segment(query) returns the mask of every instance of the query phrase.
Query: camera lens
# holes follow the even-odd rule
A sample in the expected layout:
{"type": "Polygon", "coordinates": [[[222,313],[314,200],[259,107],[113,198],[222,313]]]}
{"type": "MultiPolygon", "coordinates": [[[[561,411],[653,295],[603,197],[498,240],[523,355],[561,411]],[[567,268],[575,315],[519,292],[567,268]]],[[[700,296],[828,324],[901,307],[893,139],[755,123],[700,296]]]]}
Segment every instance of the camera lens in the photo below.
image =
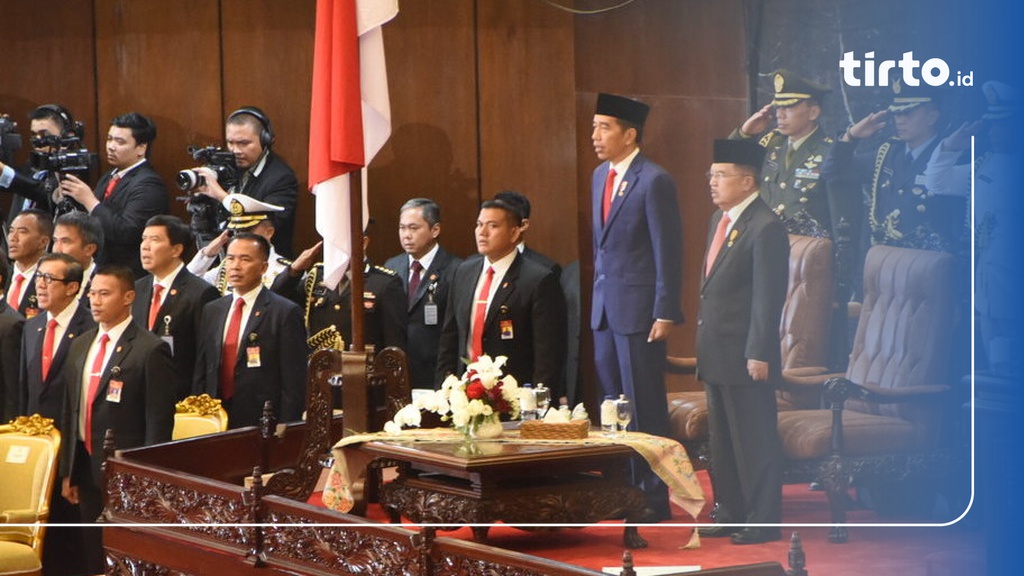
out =
{"type": "Polygon", "coordinates": [[[176,178],[176,183],[179,189],[185,191],[190,191],[205,184],[205,177],[194,169],[186,169],[179,172],[176,178]]]}

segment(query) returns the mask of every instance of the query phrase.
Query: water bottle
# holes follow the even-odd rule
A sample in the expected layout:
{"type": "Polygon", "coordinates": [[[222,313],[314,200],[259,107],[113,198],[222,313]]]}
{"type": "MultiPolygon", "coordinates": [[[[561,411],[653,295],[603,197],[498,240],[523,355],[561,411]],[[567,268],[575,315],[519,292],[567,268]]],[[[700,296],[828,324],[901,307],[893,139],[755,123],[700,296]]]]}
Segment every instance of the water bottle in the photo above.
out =
{"type": "Polygon", "coordinates": [[[550,390],[542,383],[538,383],[536,388],[534,391],[536,399],[536,404],[537,418],[542,418],[545,416],[550,404],[550,390]]]}
{"type": "Polygon", "coordinates": [[[520,404],[521,420],[528,420],[536,419],[537,405],[537,401],[535,393],[530,383],[525,383],[520,390],[520,404]]]}
{"type": "Polygon", "coordinates": [[[618,428],[618,413],[616,399],[608,395],[601,404],[600,416],[602,431],[607,436],[614,436],[618,428]]]}

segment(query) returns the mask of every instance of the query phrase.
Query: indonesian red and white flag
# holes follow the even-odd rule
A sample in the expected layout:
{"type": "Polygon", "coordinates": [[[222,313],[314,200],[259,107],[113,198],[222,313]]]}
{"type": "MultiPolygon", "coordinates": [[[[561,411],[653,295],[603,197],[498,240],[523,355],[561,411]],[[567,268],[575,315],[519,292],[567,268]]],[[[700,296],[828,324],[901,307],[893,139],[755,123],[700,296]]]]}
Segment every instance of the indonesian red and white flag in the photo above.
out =
{"type": "Polygon", "coordinates": [[[324,240],[323,255],[325,274],[324,283],[335,288],[347,270],[351,259],[350,176],[357,170],[362,174],[363,226],[368,220],[366,166],[389,138],[391,131],[391,118],[382,32],[381,26],[395,17],[398,11],[398,0],[317,0],[312,91],[309,153],[309,182],[316,199],[316,228],[324,240]]]}

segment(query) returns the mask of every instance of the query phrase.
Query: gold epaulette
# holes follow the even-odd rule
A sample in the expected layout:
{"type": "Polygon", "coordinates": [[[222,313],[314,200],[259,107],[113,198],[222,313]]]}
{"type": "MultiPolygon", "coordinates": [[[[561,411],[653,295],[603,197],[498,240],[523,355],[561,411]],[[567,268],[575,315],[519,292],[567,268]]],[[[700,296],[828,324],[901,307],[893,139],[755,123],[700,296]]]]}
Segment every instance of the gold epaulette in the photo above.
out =
{"type": "Polygon", "coordinates": [[[386,274],[390,276],[397,276],[398,274],[397,272],[391,269],[378,265],[374,265],[373,268],[377,271],[386,274]]]}
{"type": "Polygon", "coordinates": [[[304,286],[305,303],[304,310],[305,314],[304,316],[305,324],[308,331],[310,313],[315,298],[314,294],[316,287],[320,282],[323,267],[322,263],[316,263],[309,271],[306,275],[304,286]]]}
{"type": "Polygon", "coordinates": [[[758,144],[763,147],[767,148],[771,142],[772,138],[778,133],[774,130],[767,132],[759,141],[758,144]]]}
{"type": "Polygon", "coordinates": [[[341,334],[333,324],[321,330],[307,339],[307,345],[313,352],[326,349],[344,350],[344,340],[341,334]]]}
{"type": "Polygon", "coordinates": [[[284,257],[277,257],[277,262],[285,267],[289,267],[293,262],[293,261],[284,257]]]}
{"type": "Polygon", "coordinates": [[[869,223],[872,230],[878,229],[883,225],[878,220],[876,212],[878,183],[885,160],[892,145],[892,141],[886,141],[878,149],[874,165],[870,194],[869,209],[869,223]]]}
{"type": "Polygon", "coordinates": [[[226,267],[223,261],[218,266],[218,270],[215,285],[221,295],[226,295],[229,291],[227,283],[226,272],[226,267]]]}

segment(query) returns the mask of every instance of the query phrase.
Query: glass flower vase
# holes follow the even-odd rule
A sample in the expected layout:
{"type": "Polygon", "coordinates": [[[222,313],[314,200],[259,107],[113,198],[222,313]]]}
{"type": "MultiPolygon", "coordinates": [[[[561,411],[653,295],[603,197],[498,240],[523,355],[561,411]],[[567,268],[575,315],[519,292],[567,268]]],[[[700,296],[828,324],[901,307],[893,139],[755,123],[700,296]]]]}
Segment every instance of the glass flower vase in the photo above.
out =
{"type": "Polygon", "coordinates": [[[467,425],[465,432],[468,440],[482,440],[498,438],[503,434],[503,427],[498,413],[493,413],[489,415],[481,415],[473,417],[467,425]]]}

